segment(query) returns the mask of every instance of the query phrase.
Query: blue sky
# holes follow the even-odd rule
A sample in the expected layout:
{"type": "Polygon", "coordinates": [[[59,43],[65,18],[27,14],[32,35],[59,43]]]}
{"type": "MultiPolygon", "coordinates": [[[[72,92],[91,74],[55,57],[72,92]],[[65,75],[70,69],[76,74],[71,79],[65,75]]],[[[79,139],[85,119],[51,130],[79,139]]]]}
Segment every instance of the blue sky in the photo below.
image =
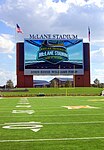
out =
{"type": "MultiPolygon", "coordinates": [[[[104,82],[104,0],[97,0],[99,1],[93,0],[27,0],[29,1],[23,0],[0,0],[0,65],[0,85],[2,85],[6,84],[6,81],[10,79],[16,84],[16,47],[15,49],[16,42],[19,42],[24,40],[24,38],[28,38],[30,33],[31,34],[37,34],[35,33],[42,34],[46,33],[73,34],[77,34],[79,38],[83,39],[84,42],[88,42],[88,26],[90,27],[91,33],[90,51],[91,61],[91,84],[97,78],[101,81],[99,82],[104,82]],[[17,34],[15,31],[15,25],[18,23],[22,29],[24,33],[25,34],[17,34]]],[[[44,79],[49,80],[53,77],[35,77],[35,79],[44,79]]]]}

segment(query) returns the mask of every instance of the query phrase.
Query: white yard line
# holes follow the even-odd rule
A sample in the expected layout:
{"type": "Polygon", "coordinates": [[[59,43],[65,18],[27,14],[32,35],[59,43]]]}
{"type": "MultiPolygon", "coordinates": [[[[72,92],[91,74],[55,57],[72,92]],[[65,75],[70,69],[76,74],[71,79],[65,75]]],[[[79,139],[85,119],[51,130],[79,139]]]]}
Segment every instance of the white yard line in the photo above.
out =
{"type": "Polygon", "coordinates": [[[20,102],[17,104],[21,104],[19,105],[24,104],[24,105],[27,104],[27,105],[31,103],[24,102],[20,102]]]}
{"type": "Polygon", "coordinates": [[[20,107],[30,108],[32,106],[30,105],[18,105],[15,107],[22,108],[20,107]]]}
{"type": "Polygon", "coordinates": [[[13,142],[35,142],[48,141],[69,141],[82,140],[95,140],[104,139],[104,137],[83,137],[81,138],[59,138],[45,139],[47,138],[43,139],[26,139],[22,140],[24,139],[18,140],[0,140],[0,143],[13,142]]]}
{"type": "MultiPolygon", "coordinates": [[[[64,114],[60,115],[34,115],[34,117],[63,117],[76,116],[99,116],[104,115],[104,113],[100,113],[102,114],[74,114],[62,115],[64,114]]],[[[5,112],[3,113],[9,112],[11,111],[0,111],[1,112],[5,112]]],[[[9,116],[5,116],[4,117],[8,117],[9,116]]],[[[1,117],[3,117],[3,116],[0,116],[1,117]]],[[[10,115],[10,117],[11,117],[11,116],[10,115]]],[[[19,117],[19,116],[18,115],[18,117],[19,117]]],[[[20,117],[21,117],[21,116],[20,115],[20,117]]]]}
{"type": "MultiPolygon", "coordinates": [[[[27,118],[27,116],[0,116],[0,118],[4,118],[2,117],[7,118],[9,117],[10,118],[27,118]]],[[[28,117],[34,117],[32,115],[28,117]]]]}
{"type": "Polygon", "coordinates": [[[32,114],[36,111],[32,110],[13,110],[12,113],[23,113],[32,114]]]}
{"type": "Polygon", "coordinates": [[[62,115],[64,114],[60,115],[36,115],[33,117],[63,117],[76,116],[99,116],[104,115],[104,113],[100,114],[74,114],[62,115]]]}
{"type": "MultiPolygon", "coordinates": [[[[102,115],[103,117],[104,114],[77,114],[63,115],[38,115],[31,114],[32,117],[34,115],[34,117],[64,117],[77,116],[101,116],[102,115]]],[[[4,118],[8,117],[13,118],[18,117],[23,118],[24,117],[28,117],[26,116],[0,116],[0,118],[6,117],[4,118]]],[[[4,111],[0,111],[1,112],[6,112],[4,111]]],[[[8,112],[10,111],[5,111],[8,112]]],[[[35,112],[35,111],[34,110],[34,112],[35,112]]]]}
{"type": "MultiPolygon", "coordinates": [[[[46,122],[42,123],[42,122],[39,124],[44,125],[62,125],[75,124],[104,124],[104,121],[93,121],[89,122],[46,122]]],[[[4,125],[5,124],[0,124],[0,126],[4,125]]],[[[4,123],[7,124],[11,124],[9,123],[4,123]]]]}
{"type": "Polygon", "coordinates": [[[104,121],[93,121],[89,122],[90,121],[86,122],[46,122],[41,124],[50,125],[64,125],[67,124],[65,125],[70,124],[104,124],[104,121]]]}

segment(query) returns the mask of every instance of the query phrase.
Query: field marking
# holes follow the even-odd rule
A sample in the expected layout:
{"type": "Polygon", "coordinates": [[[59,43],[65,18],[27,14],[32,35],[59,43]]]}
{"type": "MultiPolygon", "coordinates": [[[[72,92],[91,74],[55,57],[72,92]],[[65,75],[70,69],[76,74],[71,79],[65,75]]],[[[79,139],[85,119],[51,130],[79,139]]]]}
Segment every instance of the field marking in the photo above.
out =
{"type": "Polygon", "coordinates": [[[23,107],[30,108],[32,106],[30,105],[18,105],[15,107],[19,108],[23,107]]]}
{"type": "Polygon", "coordinates": [[[21,98],[18,104],[20,103],[21,104],[29,104],[28,99],[26,98],[21,98]]]}
{"type": "Polygon", "coordinates": [[[95,107],[87,105],[79,105],[75,106],[61,106],[68,109],[87,109],[85,108],[89,109],[96,108],[94,109],[99,109],[99,107],[95,107]]]}
{"type": "Polygon", "coordinates": [[[53,138],[49,139],[45,138],[46,139],[26,139],[22,140],[24,139],[20,140],[0,140],[0,143],[13,142],[40,142],[44,141],[42,142],[47,141],[69,141],[82,140],[95,140],[104,139],[104,137],[81,137],[83,138],[79,137],[81,138],[53,138]]]}
{"type": "Polygon", "coordinates": [[[23,113],[32,114],[36,111],[32,110],[13,110],[12,113],[23,113]]]}
{"type": "MultiPolygon", "coordinates": [[[[62,98],[62,97],[67,99],[67,98],[71,98],[75,96],[69,96],[63,95],[65,96],[49,96],[37,97],[30,97],[32,98],[28,97],[26,98],[31,99],[35,99],[33,100],[38,99],[42,99],[46,98],[51,99],[58,98],[56,99],[61,98],[62,98]]],[[[79,97],[85,97],[83,96],[76,96],[79,97]]],[[[70,100],[72,99],[68,99],[70,100]]],[[[73,100],[75,100],[74,98],[73,100]]],[[[57,94],[57,93],[56,92],[56,94],[57,94]]],[[[65,94],[65,93],[64,92],[64,94],[65,94]]],[[[96,97],[96,96],[95,95],[95,97],[96,97]]]]}
{"type": "MultiPolygon", "coordinates": [[[[68,114],[68,115],[64,115],[62,114],[62,115],[59,115],[57,114],[57,115],[36,115],[34,117],[69,117],[69,116],[101,116],[101,115],[104,115],[104,113],[101,113],[101,114],[68,114]]],[[[13,113],[15,113],[15,111],[17,111],[17,113],[19,113],[19,111],[21,111],[22,114],[22,111],[23,111],[23,113],[26,113],[24,111],[28,112],[27,111],[30,111],[30,112],[36,112],[34,110],[13,110],[14,112],[13,113]]],[[[4,113],[10,112],[10,111],[0,111],[0,112],[4,112],[4,113]]],[[[0,117],[8,117],[8,116],[0,116],[0,117]]],[[[13,116],[9,116],[9,117],[13,117],[13,116]]],[[[22,116],[18,116],[18,117],[22,117],[22,116]]],[[[15,116],[14,116],[15,117],[15,116]]]]}
{"type": "Polygon", "coordinates": [[[31,122],[23,122],[9,123],[4,123],[4,126],[1,128],[6,129],[29,129],[35,132],[37,132],[44,126],[40,124],[42,123],[38,122],[33,122],[35,121],[31,122]]]}
{"type": "MultiPolygon", "coordinates": [[[[7,117],[12,118],[27,118],[27,116],[4,116],[4,117],[5,118],[9,118],[7,117]]],[[[2,116],[0,118],[2,118],[3,118],[2,116]]],[[[28,116],[31,117],[33,116],[28,116]]]]}
{"type": "Polygon", "coordinates": [[[31,104],[27,102],[20,102],[17,104],[21,104],[19,105],[24,104],[31,104]]]}
{"type": "MultiPolygon", "coordinates": [[[[64,117],[77,116],[101,116],[102,115],[103,117],[104,114],[71,114],[73,115],[69,114],[71,115],[34,115],[34,117],[64,117]]],[[[32,114],[36,111],[32,110],[13,110],[12,113],[24,113],[31,114],[32,117],[32,114]]],[[[18,117],[23,118],[24,117],[28,117],[26,116],[0,116],[0,118],[6,117],[10,117],[10,118],[14,117],[14,118],[18,117]]],[[[3,110],[3,112],[4,112],[4,111],[3,110]]],[[[9,112],[9,111],[8,110],[8,112],[9,112]]]]}
{"type": "Polygon", "coordinates": [[[100,102],[104,102],[104,99],[94,99],[90,100],[87,101],[89,101],[100,102]]]}
{"type": "Polygon", "coordinates": [[[104,124],[104,121],[93,121],[89,122],[45,122],[41,124],[50,125],[64,125],[67,124],[65,125],[70,124],[104,124]]]}
{"type": "Polygon", "coordinates": [[[23,97],[23,98],[20,99],[22,100],[27,100],[27,97],[23,97]]]}
{"type": "MultiPolygon", "coordinates": [[[[42,122],[44,123],[40,122],[40,125],[63,125],[76,124],[104,124],[104,121],[93,121],[89,122],[42,122]]],[[[4,124],[0,124],[0,126],[5,125],[15,124],[13,123],[6,123],[4,124]]],[[[20,123],[22,124],[23,122],[19,122],[20,123]]],[[[36,121],[35,123],[37,123],[36,121]]],[[[27,123],[28,122],[26,122],[26,123],[27,123]]],[[[17,123],[18,123],[18,122],[17,122],[17,123]]],[[[24,123],[25,123],[25,122],[24,122],[24,123]]]]}
{"type": "MultiPolygon", "coordinates": [[[[45,125],[65,125],[66,124],[67,125],[67,124],[104,124],[104,121],[91,121],[90,123],[88,120],[87,122],[43,122],[43,123],[41,122],[40,124],[44,125],[45,124],[45,125]]],[[[5,124],[12,124],[12,123],[5,123],[5,124]]],[[[24,122],[21,122],[21,124],[24,122]]],[[[17,122],[18,125],[18,122],[17,122]]],[[[13,124],[14,124],[14,123],[13,124]]]]}
{"type": "Polygon", "coordinates": [[[99,116],[104,115],[104,113],[101,114],[74,114],[62,115],[64,114],[60,115],[36,115],[33,117],[63,117],[76,116],[97,116],[101,115],[99,116]]]}

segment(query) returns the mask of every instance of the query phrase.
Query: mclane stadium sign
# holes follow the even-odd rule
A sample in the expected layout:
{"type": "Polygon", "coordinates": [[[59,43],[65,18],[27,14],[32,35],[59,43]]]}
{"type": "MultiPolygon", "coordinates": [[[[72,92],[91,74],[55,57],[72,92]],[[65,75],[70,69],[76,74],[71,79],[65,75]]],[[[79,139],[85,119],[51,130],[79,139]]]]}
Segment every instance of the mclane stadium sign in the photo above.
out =
{"type": "Polygon", "coordinates": [[[40,39],[43,40],[41,39],[46,40],[51,40],[49,39],[53,40],[57,40],[68,39],[77,39],[77,35],[71,34],[33,34],[31,35],[30,33],[30,39],[36,39],[34,40],[38,39],[36,40],[40,39]]]}

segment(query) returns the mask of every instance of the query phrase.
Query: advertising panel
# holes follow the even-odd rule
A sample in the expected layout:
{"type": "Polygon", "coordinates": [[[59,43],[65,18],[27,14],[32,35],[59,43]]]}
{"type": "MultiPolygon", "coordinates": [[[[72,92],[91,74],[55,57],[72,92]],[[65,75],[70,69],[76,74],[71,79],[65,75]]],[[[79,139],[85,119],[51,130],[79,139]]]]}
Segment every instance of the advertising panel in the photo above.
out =
{"type": "Polygon", "coordinates": [[[83,52],[83,40],[81,39],[48,39],[50,40],[44,39],[25,39],[24,42],[24,74],[27,75],[79,75],[84,74],[84,66],[83,61],[84,63],[83,52]]]}

